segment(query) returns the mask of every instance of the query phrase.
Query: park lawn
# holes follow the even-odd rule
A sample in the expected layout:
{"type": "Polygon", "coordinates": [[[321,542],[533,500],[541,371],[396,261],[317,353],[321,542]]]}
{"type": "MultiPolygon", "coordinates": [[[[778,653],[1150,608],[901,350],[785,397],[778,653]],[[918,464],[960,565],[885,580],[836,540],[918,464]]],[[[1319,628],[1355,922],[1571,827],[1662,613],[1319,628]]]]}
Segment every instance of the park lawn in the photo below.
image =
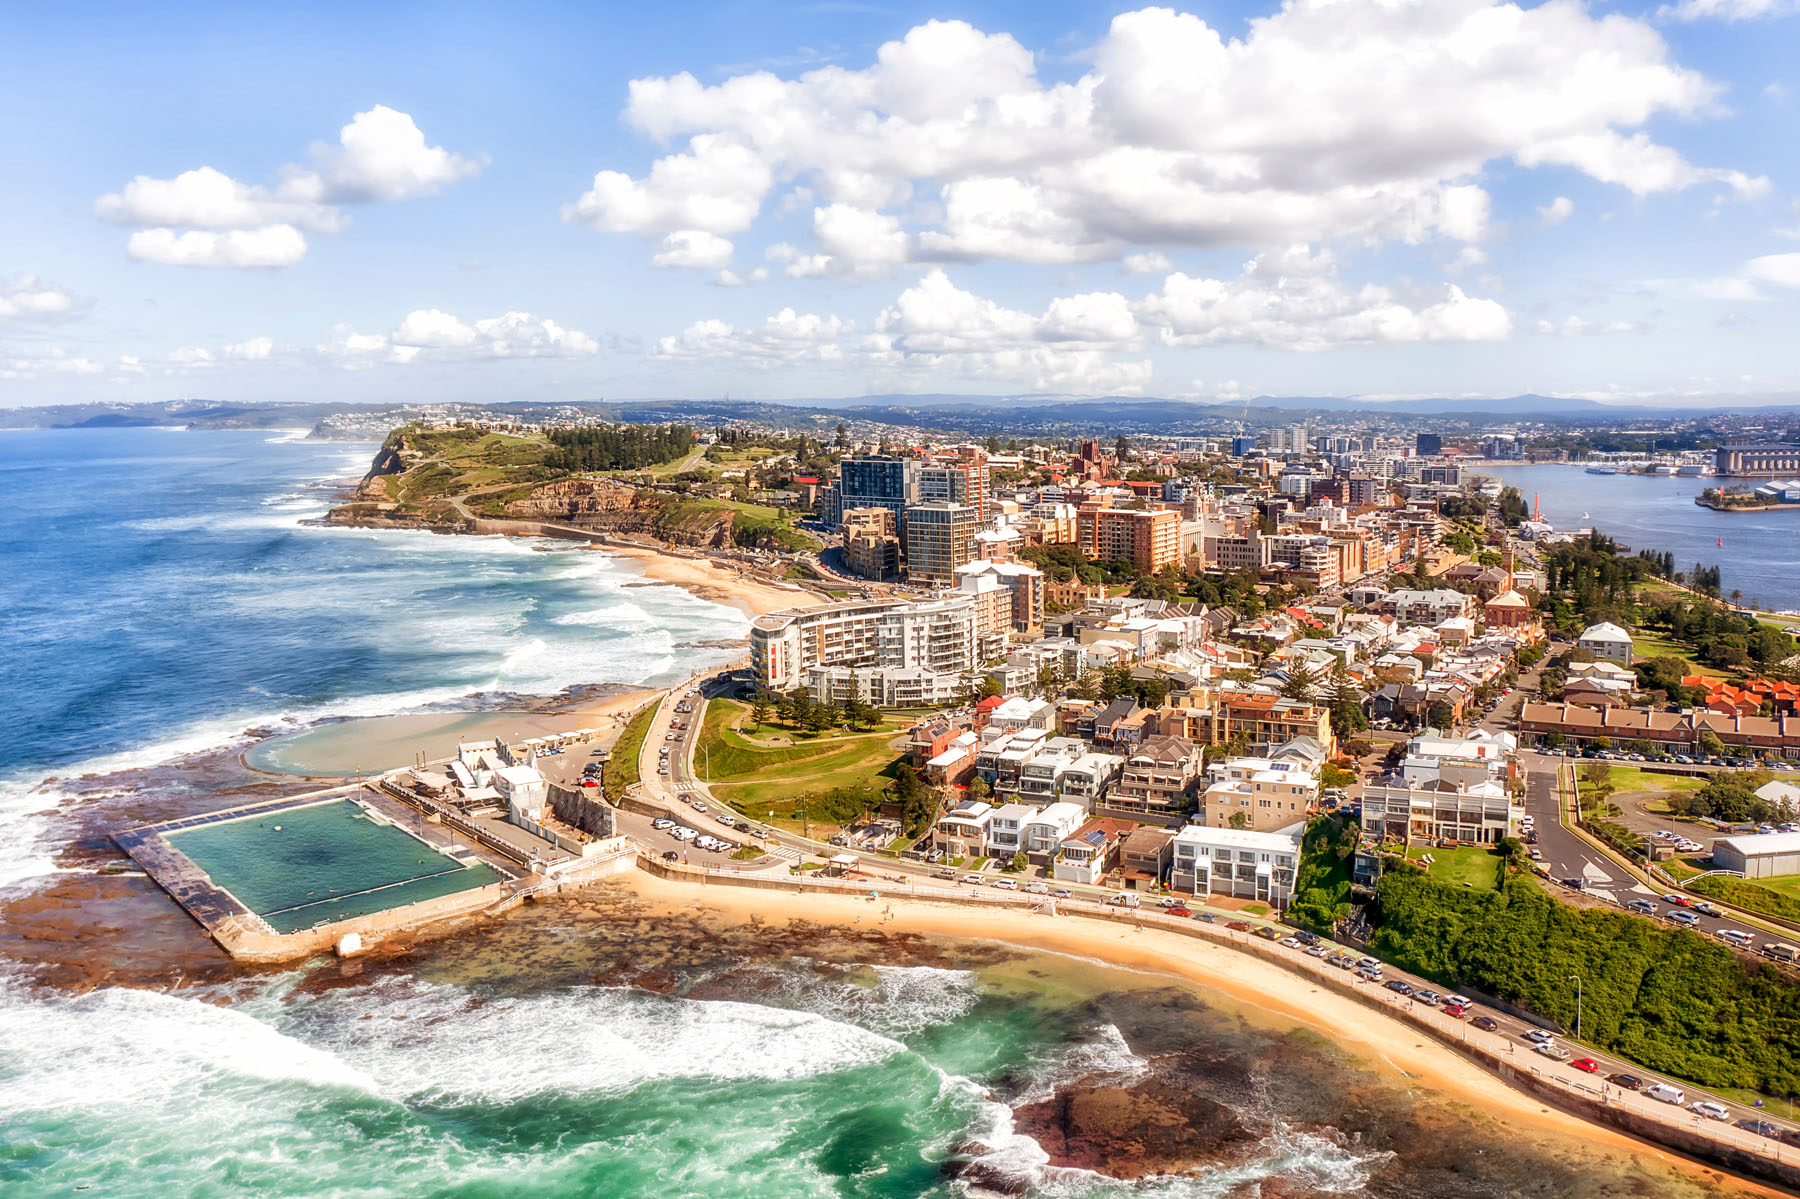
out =
{"type": "Polygon", "coordinates": [[[1613,765],[1607,778],[1617,792],[1654,790],[1667,792],[1686,791],[1696,791],[1702,788],[1707,780],[1699,777],[1658,773],[1636,768],[1621,767],[1613,765]]]}
{"type": "Polygon", "coordinates": [[[1453,885],[1466,884],[1476,889],[1493,890],[1496,885],[1501,858],[1484,846],[1467,846],[1450,849],[1415,847],[1408,849],[1407,856],[1416,861],[1428,853],[1435,859],[1427,871],[1434,878],[1453,885]]]}
{"type": "Polygon", "coordinates": [[[748,716],[748,706],[733,700],[711,700],[693,761],[715,795],[746,813],[765,820],[772,809],[775,821],[792,820],[804,798],[838,788],[867,788],[876,792],[885,788],[900,757],[890,746],[897,730],[887,720],[874,732],[819,737],[781,746],[759,744],[735,727],[748,716]]]}
{"type": "Polygon", "coordinates": [[[1644,631],[1640,631],[1633,636],[1633,650],[1635,655],[1646,658],[1655,657],[1674,657],[1686,662],[1691,673],[1705,677],[1720,678],[1729,677],[1727,673],[1698,663],[1693,648],[1677,642],[1662,634],[1644,631]]]}
{"type": "Polygon", "coordinates": [[[1690,860],[1677,857],[1656,864],[1678,882],[1691,878],[1703,872],[1701,868],[1693,864],[1690,860]]]}
{"type": "Polygon", "coordinates": [[[1800,874],[1769,876],[1743,880],[1751,884],[1800,902],[1800,874]]]}
{"type": "Polygon", "coordinates": [[[640,781],[640,756],[647,735],[657,711],[657,704],[649,704],[630,720],[613,747],[604,775],[604,789],[606,797],[616,805],[622,797],[627,787],[640,781]]]}

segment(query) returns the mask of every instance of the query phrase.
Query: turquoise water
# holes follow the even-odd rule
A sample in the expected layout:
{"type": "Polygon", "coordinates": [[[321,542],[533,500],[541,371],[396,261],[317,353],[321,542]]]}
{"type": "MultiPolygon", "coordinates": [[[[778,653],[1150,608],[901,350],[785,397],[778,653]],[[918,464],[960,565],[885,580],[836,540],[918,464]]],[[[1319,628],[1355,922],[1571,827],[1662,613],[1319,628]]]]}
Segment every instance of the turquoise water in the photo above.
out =
{"type": "Polygon", "coordinates": [[[1160,982],[1059,959],[1028,956],[999,968],[886,965],[841,966],[748,942],[721,947],[708,935],[659,923],[606,929],[550,914],[521,939],[489,952],[480,978],[395,974],[299,992],[293,980],[195,996],[103,989],[77,998],[25,1001],[0,989],[0,1192],[33,1198],[87,1191],[114,1199],[259,1196],[634,1199],[638,1197],[906,1199],[969,1194],[944,1164],[958,1150],[1044,1199],[1242,1199],[1355,1195],[1433,1199],[1528,1195],[1574,1199],[1687,1199],[1735,1192],[1694,1185],[1668,1168],[1555,1142],[1441,1105],[1339,1057],[1320,1036],[1269,1026],[1160,982]],[[1231,1161],[1135,1182],[1052,1165],[1042,1147],[1014,1129],[1014,1110],[1080,1078],[1126,1087],[1165,1067],[1170,1052],[1183,1056],[1168,1078],[1226,1104],[1248,1131],[1231,1161]],[[609,970],[648,957],[680,979],[670,994],[541,974],[609,970]]]}
{"type": "Polygon", "coordinates": [[[281,934],[469,890],[502,880],[506,876],[480,862],[464,865],[399,828],[371,820],[358,804],[344,799],[199,826],[168,835],[168,841],[281,934]]]}

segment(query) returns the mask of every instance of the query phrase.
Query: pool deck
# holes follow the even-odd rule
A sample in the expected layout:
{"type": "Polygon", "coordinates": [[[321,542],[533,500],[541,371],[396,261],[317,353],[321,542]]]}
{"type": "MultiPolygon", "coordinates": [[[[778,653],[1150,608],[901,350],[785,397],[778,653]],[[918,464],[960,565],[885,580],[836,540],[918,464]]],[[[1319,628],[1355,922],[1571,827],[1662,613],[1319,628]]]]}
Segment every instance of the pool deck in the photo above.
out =
{"type": "Polygon", "coordinates": [[[331,949],[346,933],[356,933],[367,943],[393,933],[508,906],[532,892],[547,888],[545,879],[522,870],[516,858],[458,836],[416,809],[375,788],[358,785],[317,791],[121,831],[112,840],[173,898],[233,957],[251,961],[271,962],[292,960],[331,949]],[[503,881],[395,908],[282,934],[210,877],[167,838],[192,828],[345,799],[352,800],[453,858],[482,861],[504,875],[503,881]]]}

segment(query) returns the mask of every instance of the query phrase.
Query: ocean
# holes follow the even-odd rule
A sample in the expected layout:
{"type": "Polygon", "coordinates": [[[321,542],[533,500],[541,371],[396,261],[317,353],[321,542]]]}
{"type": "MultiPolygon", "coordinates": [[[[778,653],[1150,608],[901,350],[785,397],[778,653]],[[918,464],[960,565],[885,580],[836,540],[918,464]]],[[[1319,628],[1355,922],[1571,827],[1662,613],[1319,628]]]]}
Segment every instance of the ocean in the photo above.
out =
{"type": "Polygon", "coordinates": [[[0,537],[0,830],[0,885],[45,868],[28,835],[7,820],[44,806],[43,778],[116,771],[247,741],[247,732],[292,732],[329,718],[470,707],[470,696],[550,696],[574,684],[656,684],[723,659],[722,651],[682,646],[744,637],[748,618],[670,585],[646,585],[637,563],[561,542],[308,526],[371,463],[375,445],[306,441],[297,433],[134,429],[0,431],[0,484],[9,510],[0,537]]]}
{"type": "Polygon", "coordinates": [[[1589,475],[1579,466],[1478,467],[1475,473],[1498,477],[1504,484],[1518,488],[1529,506],[1536,496],[1546,517],[1559,529],[1592,527],[1637,551],[1647,549],[1673,552],[1678,571],[1689,571],[1695,564],[1720,566],[1722,592],[1740,591],[1744,600],[1772,610],[1800,609],[1800,513],[1780,512],[1762,515],[1720,513],[1692,502],[1705,488],[1720,485],[1717,479],[1679,476],[1589,475]]]}
{"type": "Polygon", "coordinates": [[[457,708],[588,684],[657,682],[710,660],[688,644],[743,635],[743,616],[641,578],[631,563],[527,541],[306,527],[373,449],[269,434],[148,430],[0,432],[0,471],[13,518],[0,527],[0,671],[0,1134],[0,1196],[228,1199],[769,1197],[883,1199],[1011,1193],[1065,1199],[1315,1199],[1323,1196],[1697,1199],[1742,1193],[1732,1184],[1646,1155],[1509,1125],[1339,1049],[1331,1035],[1188,984],[1057,955],[879,931],[731,922],[707,913],[704,899],[657,909],[619,882],[534,904],[424,943],[278,970],[239,970],[146,878],[94,873],[110,826],[292,789],[289,780],[251,775],[233,756],[256,736],[295,731],[338,716],[457,708]],[[90,845],[58,863],[43,832],[90,845]]]}

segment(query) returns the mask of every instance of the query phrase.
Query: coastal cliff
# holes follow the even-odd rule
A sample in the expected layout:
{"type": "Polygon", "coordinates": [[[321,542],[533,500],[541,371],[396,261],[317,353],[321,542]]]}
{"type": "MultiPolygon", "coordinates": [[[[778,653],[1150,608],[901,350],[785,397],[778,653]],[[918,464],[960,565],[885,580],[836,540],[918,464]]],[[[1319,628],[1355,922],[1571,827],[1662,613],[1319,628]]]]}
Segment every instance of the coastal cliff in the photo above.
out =
{"type": "Polygon", "coordinates": [[[547,464],[553,447],[541,439],[469,430],[425,430],[411,426],[391,432],[358,484],[322,519],[325,524],[385,528],[417,528],[443,532],[474,531],[478,520],[510,520],[568,527],[598,535],[698,549],[740,547],[790,550],[814,548],[817,544],[791,526],[775,508],[691,495],[676,487],[635,485],[603,474],[576,472],[547,464]]]}

